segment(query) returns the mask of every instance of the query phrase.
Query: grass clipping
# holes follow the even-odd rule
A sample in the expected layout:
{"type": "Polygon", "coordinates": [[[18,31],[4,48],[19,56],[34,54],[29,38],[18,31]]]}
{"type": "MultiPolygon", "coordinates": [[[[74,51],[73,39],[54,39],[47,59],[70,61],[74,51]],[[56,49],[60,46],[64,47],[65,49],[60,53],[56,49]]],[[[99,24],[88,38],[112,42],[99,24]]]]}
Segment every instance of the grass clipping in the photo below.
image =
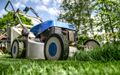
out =
{"type": "Polygon", "coordinates": [[[77,53],[75,55],[72,59],[76,60],[85,61],[91,61],[96,60],[107,61],[116,60],[120,60],[120,42],[119,44],[117,43],[108,43],[104,45],[103,46],[90,51],[86,51],[88,52],[81,50],[77,53]]]}

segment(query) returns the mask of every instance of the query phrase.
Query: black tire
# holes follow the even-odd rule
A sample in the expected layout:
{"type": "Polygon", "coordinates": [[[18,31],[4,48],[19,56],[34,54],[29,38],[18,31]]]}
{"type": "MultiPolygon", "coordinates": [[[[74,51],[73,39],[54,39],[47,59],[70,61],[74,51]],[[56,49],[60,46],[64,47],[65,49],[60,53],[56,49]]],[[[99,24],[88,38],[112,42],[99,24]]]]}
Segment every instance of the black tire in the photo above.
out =
{"type": "Polygon", "coordinates": [[[67,59],[69,54],[69,50],[68,39],[64,36],[61,34],[52,34],[47,40],[45,43],[44,50],[45,59],[50,60],[63,60],[67,59]]]}
{"type": "Polygon", "coordinates": [[[11,55],[14,59],[15,58],[19,57],[19,42],[16,40],[14,40],[11,47],[11,55]]]}
{"type": "Polygon", "coordinates": [[[26,56],[26,47],[27,43],[26,45],[25,41],[22,41],[23,47],[24,47],[20,54],[22,54],[20,56],[21,58],[25,58],[26,56]]]}
{"type": "Polygon", "coordinates": [[[85,51],[89,51],[95,48],[100,47],[100,45],[97,41],[93,39],[91,39],[87,40],[84,44],[84,49],[85,51]]]}
{"type": "Polygon", "coordinates": [[[24,42],[19,42],[17,39],[15,39],[12,44],[11,49],[11,56],[14,58],[24,58],[26,53],[26,52],[24,48],[22,50],[20,47],[20,43],[22,43],[23,47],[24,46],[24,42]]]}

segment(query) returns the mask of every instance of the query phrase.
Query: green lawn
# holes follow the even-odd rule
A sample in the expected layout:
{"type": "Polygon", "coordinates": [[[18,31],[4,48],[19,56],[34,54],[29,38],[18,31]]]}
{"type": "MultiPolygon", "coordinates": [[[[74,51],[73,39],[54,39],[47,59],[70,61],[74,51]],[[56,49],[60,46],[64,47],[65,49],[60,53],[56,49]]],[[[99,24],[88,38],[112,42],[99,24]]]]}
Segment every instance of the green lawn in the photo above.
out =
{"type": "Polygon", "coordinates": [[[101,61],[76,61],[72,60],[60,61],[52,61],[42,60],[38,60],[22,59],[16,59],[5,57],[0,57],[0,75],[102,75],[100,74],[105,75],[111,75],[115,74],[114,75],[118,74],[119,75],[120,73],[120,61],[109,61],[105,62],[101,61]]]}

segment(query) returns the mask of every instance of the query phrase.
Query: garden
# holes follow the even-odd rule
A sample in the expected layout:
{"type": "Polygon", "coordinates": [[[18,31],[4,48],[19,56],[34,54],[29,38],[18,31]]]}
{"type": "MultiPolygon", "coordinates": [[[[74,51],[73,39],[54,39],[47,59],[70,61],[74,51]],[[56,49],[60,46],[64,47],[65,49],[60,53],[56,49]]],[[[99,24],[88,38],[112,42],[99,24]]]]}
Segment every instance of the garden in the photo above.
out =
{"type": "MultiPolygon", "coordinates": [[[[59,54],[62,56],[57,55],[54,57],[56,52],[50,53],[52,52],[47,51],[50,52],[45,54],[49,54],[51,53],[51,56],[49,55],[45,55],[45,58],[46,56],[48,60],[41,59],[29,59],[23,55],[24,58],[20,57],[16,57],[18,53],[14,52],[14,49],[20,48],[18,47],[20,46],[11,48],[11,41],[11,37],[7,37],[12,35],[7,34],[7,28],[13,27],[20,24],[23,28],[23,33],[24,31],[24,24],[28,25],[27,28],[30,29],[34,24],[31,19],[22,14],[21,16],[21,12],[20,9],[16,10],[14,10],[14,12],[9,11],[7,14],[2,15],[2,17],[0,17],[0,75],[119,75],[120,73],[120,14],[120,4],[119,6],[120,1],[118,0],[73,0],[75,1],[69,0],[63,0],[59,7],[62,12],[57,15],[57,20],[75,25],[76,29],[77,30],[72,29],[76,32],[71,32],[72,35],[68,34],[70,35],[66,40],[67,31],[71,29],[68,28],[68,30],[64,28],[56,28],[54,29],[63,30],[62,33],[63,36],[61,40],[61,35],[59,36],[54,34],[54,39],[52,41],[56,42],[51,44],[55,47],[51,47],[51,49],[57,49],[59,52],[59,50],[63,51],[58,53],[62,53],[63,52],[63,54],[59,54]],[[85,48],[85,41],[89,39],[96,40],[96,42],[100,45],[86,51],[85,48]],[[77,49],[77,50],[73,56],[67,58],[68,52],[67,49],[69,45],[74,45],[77,49]],[[75,38],[74,41],[69,38],[70,36],[75,38]],[[59,43],[59,40],[63,41],[61,45],[61,42],[59,43]],[[55,37],[57,36],[58,40],[56,40],[55,37]],[[6,45],[10,47],[10,48],[7,48],[6,45]],[[56,59],[54,60],[49,60],[50,59],[56,59]],[[55,48],[58,47],[59,49],[55,48]],[[61,59],[64,58],[65,56],[65,59],[61,59]],[[52,58],[53,55],[54,58],[52,58]],[[72,33],[77,33],[75,34],[72,33]],[[59,45],[60,47],[57,46],[59,45]]],[[[21,39],[22,39],[23,45],[21,51],[26,45],[26,44],[23,40],[27,35],[17,36],[17,38],[13,38],[16,37],[15,32],[12,36],[12,41],[15,39],[15,41],[17,40],[17,43],[21,43],[21,39]]],[[[49,37],[48,32],[50,32],[48,27],[48,31],[40,33],[39,38],[38,36],[37,41],[38,41],[47,44],[44,35],[41,34],[47,34],[49,37]]],[[[31,6],[30,8],[26,8],[25,11],[27,14],[28,10],[28,9],[32,9],[33,13],[34,11],[31,6]]],[[[40,18],[39,19],[39,24],[45,21],[40,18]]],[[[34,44],[34,45],[37,48],[33,48],[34,49],[39,48],[35,44],[38,46],[38,42],[34,44]]],[[[33,37],[27,37],[29,40],[33,39],[33,37]]],[[[50,41],[48,39],[47,41],[49,41],[48,45],[51,43],[51,38],[50,41]]],[[[12,4],[8,0],[9,4],[6,5],[12,4]]],[[[45,51],[46,49],[50,46],[46,46],[45,51]]],[[[35,40],[34,43],[36,40],[36,35],[35,38],[34,36],[35,40]]],[[[41,49],[42,51],[42,47],[41,45],[41,49]]],[[[31,54],[33,53],[35,52],[31,52],[31,54]]],[[[38,54],[36,51],[36,55],[38,54]]],[[[14,0],[13,3],[14,5],[14,0]]]]}

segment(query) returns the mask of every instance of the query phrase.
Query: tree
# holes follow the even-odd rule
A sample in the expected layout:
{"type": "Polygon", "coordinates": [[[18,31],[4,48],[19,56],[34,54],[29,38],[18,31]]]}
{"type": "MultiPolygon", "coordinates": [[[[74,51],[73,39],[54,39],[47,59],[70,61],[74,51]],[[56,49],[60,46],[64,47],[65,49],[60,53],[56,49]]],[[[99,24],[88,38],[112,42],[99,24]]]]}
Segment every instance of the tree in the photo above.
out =
{"type": "Polygon", "coordinates": [[[113,39],[115,43],[116,40],[118,35],[115,35],[119,32],[120,26],[119,28],[120,20],[120,14],[119,16],[120,11],[120,7],[119,3],[120,3],[118,0],[110,0],[112,1],[108,0],[96,0],[95,3],[95,5],[94,5],[96,9],[94,10],[98,11],[97,16],[95,17],[100,17],[99,21],[100,20],[100,22],[98,24],[98,26],[102,26],[100,27],[104,29],[102,30],[105,30],[105,33],[109,35],[108,36],[107,38],[105,35],[106,39],[108,39],[108,42],[110,38],[111,39],[113,39]],[[108,38],[109,36],[109,39],[108,38]]]}
{"type": "MultiPolygon", "coordinates": [[[[17,17],[15,20],[13,12],[9,12],[8,14],[2,16],[4,17],[0,19],[0,29],[2,29],[6,28],[7,23],[11,23],[12,25],[13,26],[19,24],[17,17]]],[[[31,20],[27,18],[22,15],[19,14],[19,15],[21,19],[24,24],[31,25],[31,20]]]]}
{"type": "Polygon", "coordinates": [[[94,33],[96,28],[98,30],[96,31],[101,31],[101,32],[105,31],[105,34],[106,34],[110,37],[109,38],[105,36],[107,40],[108,38],[108,42],[111,39],[113,39],[115,42],[117,38],[118,40],[119,35],[118,35],[120,31],[120,14],[119,16],[120,10],[120,1],[118,0],[73,0],[75,1],[71,0],[64,0],[62,6],[61,4],[61,8],[62,8],[64,13],[60,14],[59,19],[60,20],[69,22],[74,24],[78,27],[82,34],[87,34],[87,32],[91,32],[91,34],[97,36],[94,33]],[[92,17],[93,16],[95,17],[92,17]]]}
{"type": "Polygon", "coordinates": [[[92,12],[92,8],[90,4],[93,2],[89,0],[73,0],[75,1],[71,0],[64,0],[62,5],[61,6],[62,10],[63,8],[64,14],[60,14],[59,19],[60,21],[61,19],[66,21],[70,23],[72,23],[76,25],[77,25],[78,29],[80,30],[81,34],[83,34],[87,35],[87,31],[90,30],[88,31],[92,33],[93,34],[94,34],[93,31],[93,27],[94,23],[93,25],[93,19],[91,17],[92,12]]]}

